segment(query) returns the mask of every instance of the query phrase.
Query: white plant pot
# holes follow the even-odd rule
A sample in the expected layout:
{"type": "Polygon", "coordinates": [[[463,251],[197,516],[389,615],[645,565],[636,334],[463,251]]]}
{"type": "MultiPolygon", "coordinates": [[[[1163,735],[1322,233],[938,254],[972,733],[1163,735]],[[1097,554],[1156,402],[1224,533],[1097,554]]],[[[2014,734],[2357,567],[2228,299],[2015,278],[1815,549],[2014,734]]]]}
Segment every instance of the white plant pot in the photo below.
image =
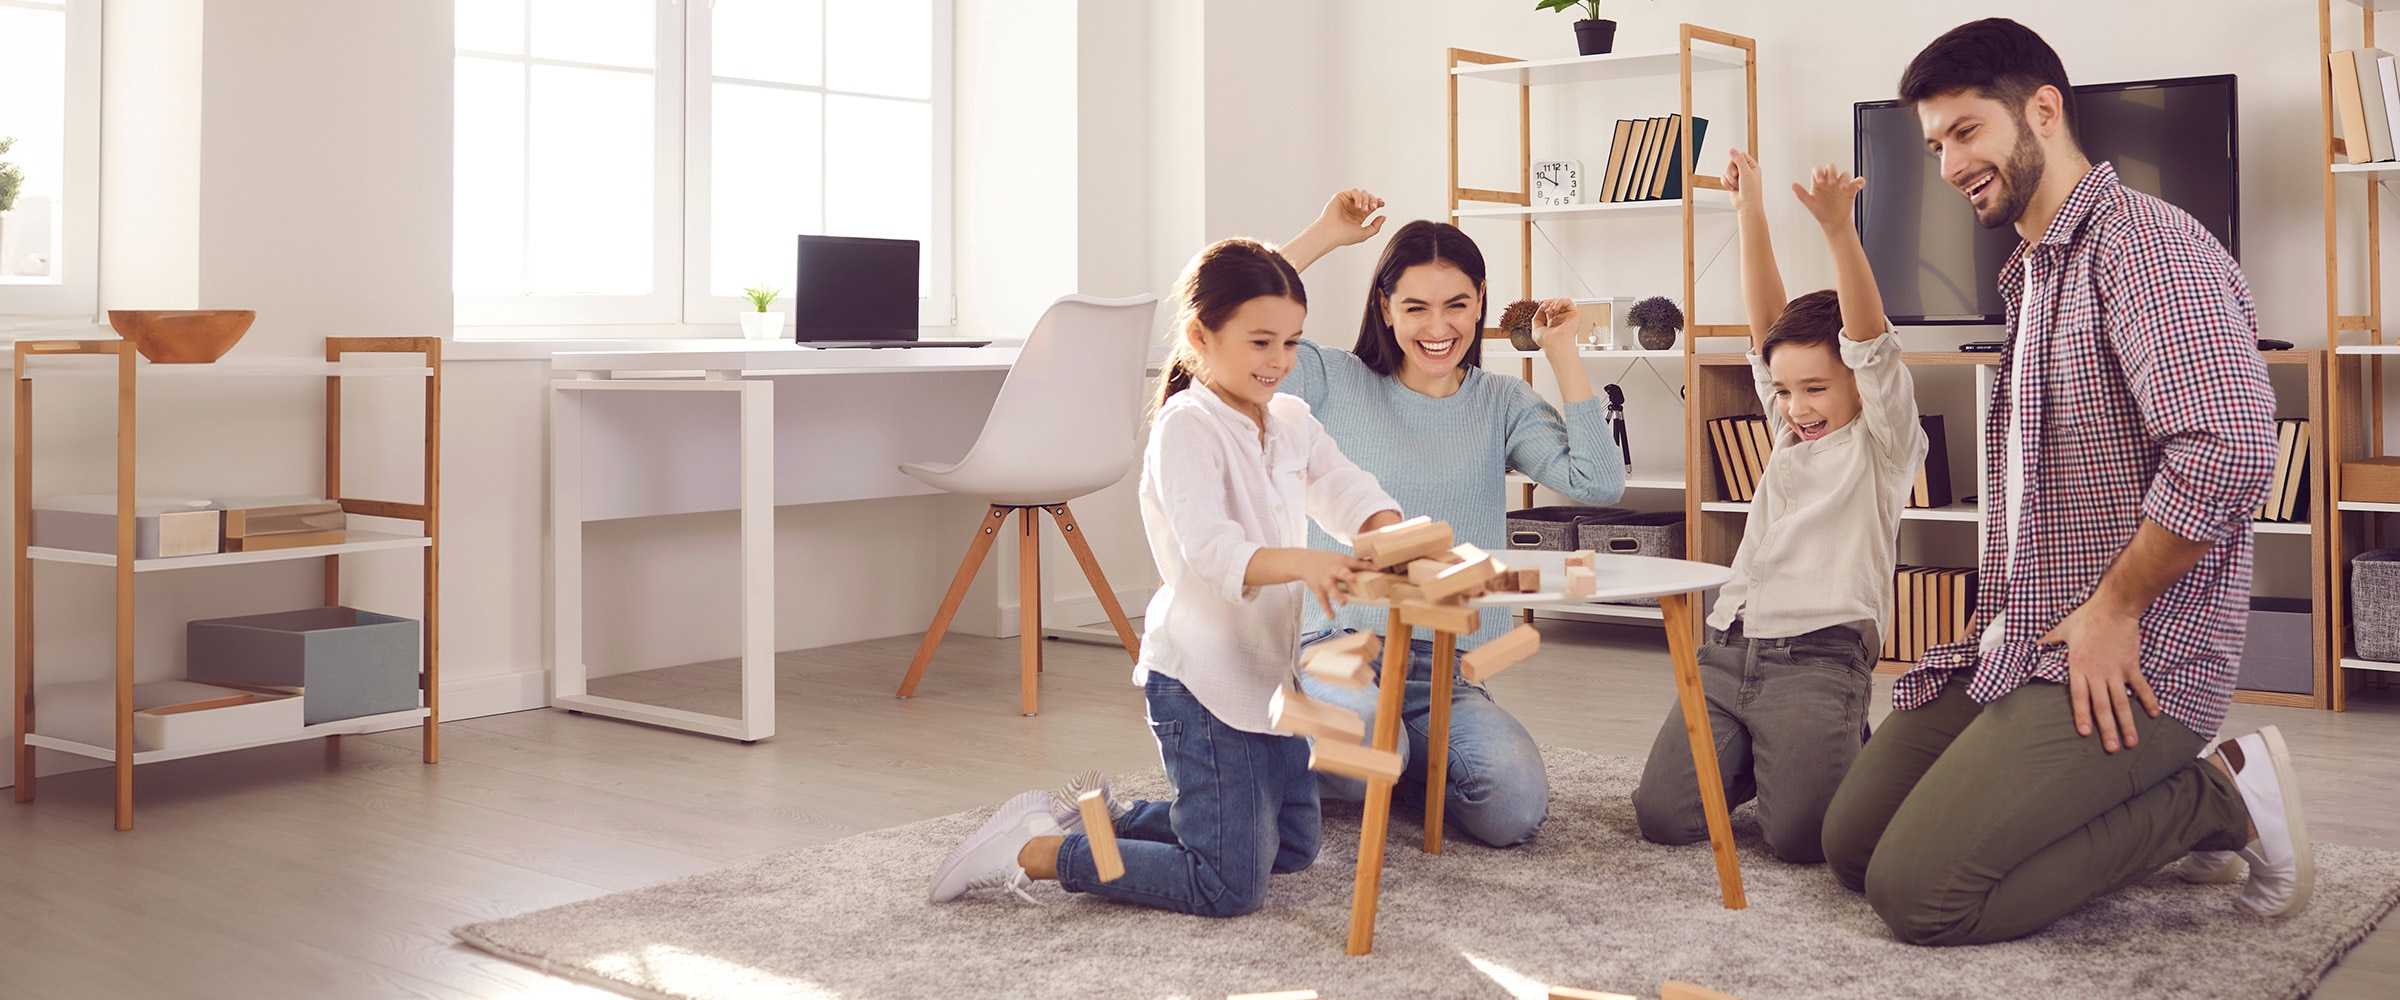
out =
{"type": "Polygon", "coordinates": [[[779,340],[786,316],[778,312],[745,311],[739,314],[744,339],[759,341],[779,340]]]}

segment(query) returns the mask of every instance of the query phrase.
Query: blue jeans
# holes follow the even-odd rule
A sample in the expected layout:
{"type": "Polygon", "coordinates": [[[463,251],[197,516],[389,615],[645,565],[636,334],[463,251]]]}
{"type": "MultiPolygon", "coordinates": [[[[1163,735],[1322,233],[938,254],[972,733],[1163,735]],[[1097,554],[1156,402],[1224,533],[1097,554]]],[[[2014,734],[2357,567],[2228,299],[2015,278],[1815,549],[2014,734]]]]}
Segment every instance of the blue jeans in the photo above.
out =
{"type": "MultiPolygon", "coordinates": [[[[1534,837],[1547,817],[1547,774],[1536,743],[1520,723],[1494,702],[1483,688],[1453,674],[1445,813],[1447,820],[1480,842],[1497,847],[1514,846],[1534,837]]],[[[1411,641],[1409,675],[1401,701],[1404,739],[1397,748],[1407,765],[1402,780],[1422,786],[1427,777],[1422,762],[1428,753],[1432,686],[1432,643],[1427,640],[1411,641]]],[[[1347,688],[1303,676],[1302,687],[1307,696],[1357,712],[1372,734],[1378,707],[1376,687],[1347,688]]],[[[1366,797],[1363,780],[1319,773],[1316,782],[1321,797],[1358,802],[1366,797]]],[[[1303,646],[1350,632],[1346,629],[1311,632],[1303,636],[1303,646]]],[[[1381,662],[1374,665],[1380,679],[1381,662]]]]}
{"type": "Polygon", "coordinates": [[[1066,836],[1056,859],[1061,888],[1200,916],[1229,917],[1251,913],[1263,906],[1269,875],[1302,871],[1314,861],[1321,841],[1320,813],[1306,739],[1241,731],[1221,722],[1176,679],[1152,672],[1144,686],[1149,718],[1175,798],[1171,801],[1136,801],[1114,827],[1125,872],[1113,882],[1100,882],[1086,835],[1066,836]]]}

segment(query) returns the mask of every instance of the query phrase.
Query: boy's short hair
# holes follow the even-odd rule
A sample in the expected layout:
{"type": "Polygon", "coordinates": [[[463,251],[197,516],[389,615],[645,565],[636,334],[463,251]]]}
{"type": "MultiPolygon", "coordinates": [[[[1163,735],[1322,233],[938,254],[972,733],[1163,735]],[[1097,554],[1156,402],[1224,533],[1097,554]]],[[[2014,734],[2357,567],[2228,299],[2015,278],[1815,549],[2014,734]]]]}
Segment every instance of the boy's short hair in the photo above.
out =
{"type": "Polygon", "coordinates": [[[1909,63],[1899,84],[1900,101],[1912,105],[1961,90],[2002,103],[2021,124],[2026,101],[2045,84],[2058,90],[2069,136],[2080,148],[2080,120],[2072,87],[2058,55],[2036,32],[2008,18],[1990,18],[1959,25],[1930,43],[1909,63]]]}
{"type": "Polygon", "coordinates": [[[1838,341],[1842,332],[1842,318],[1836,291],[1831,288],[1805,294],[1790,301],[1772,323],[1760,348],[1761,361],[1771,362],[1774,351],[1779,347],[1821,345],[1839,354],[1838,341]]]}

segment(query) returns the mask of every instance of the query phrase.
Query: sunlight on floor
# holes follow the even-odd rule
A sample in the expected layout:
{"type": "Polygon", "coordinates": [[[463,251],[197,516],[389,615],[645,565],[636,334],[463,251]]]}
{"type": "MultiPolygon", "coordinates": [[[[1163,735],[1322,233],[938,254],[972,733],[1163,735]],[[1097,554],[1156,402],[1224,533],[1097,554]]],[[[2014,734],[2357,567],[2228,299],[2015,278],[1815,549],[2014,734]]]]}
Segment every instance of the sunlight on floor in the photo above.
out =
{"type": "Polygon", "coordinates": [[[1462,950],[1460,954],[1480,972],[1508,991],[1515,1000],[1546,1000],[1549,992],[1546,985],[1492,961],[1462,950]]]}
{"type": "Polygon", "coordinates": [[[842,995],[816,984],[783,977],[712,956],[693,953],[671,945],[646,945],[636,953],[605,956],[590,963],[596,972],[663,993],[696,996],[773,996],[804,1000],[843,1000],[842,995]]]}

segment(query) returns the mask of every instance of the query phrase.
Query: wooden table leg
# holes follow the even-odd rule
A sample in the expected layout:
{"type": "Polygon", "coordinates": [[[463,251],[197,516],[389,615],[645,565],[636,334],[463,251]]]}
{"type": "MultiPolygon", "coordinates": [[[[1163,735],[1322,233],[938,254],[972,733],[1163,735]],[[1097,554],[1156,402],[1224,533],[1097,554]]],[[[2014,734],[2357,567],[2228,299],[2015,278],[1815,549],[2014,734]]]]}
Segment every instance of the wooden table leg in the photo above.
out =
{"type": "MultiPolygon", "coordinates": [[[[1392,795],[1392,783],[1369,779],[1363,815],[1347,954],[1364,955],[1371,951],[1381,871],[1392,795]]],[[[1378,692],[1378,705],[1372,745],[1383,752],[1396,750],[1413,629],[1403,624],[1396,608],[1389,613],[1378,692]]]]}
{"type": "Polygon", "coordinates": [[[1457,635],[1447,632],[1435,631],[1431,676],[1433,689],[1430,705],[1429,744],[1425,763],[1427,775],[1424,845],[1424,853],[1441,853],[1445,818],[1448,743],[1450,734],[1451,687],[1455,683],[1457,635]]]}
{"type": "Polygon", "coordinates": [[[1724,905],[1727,909],[1744,909],[1746,902],[1729,822],[1729,813],[1697,662],[1696,622],[1691,613],[1692,594],[1668,594],[1660,598],[1677,691],[1695,765],[1703,809],[1719,875],[1724,905]]]}

